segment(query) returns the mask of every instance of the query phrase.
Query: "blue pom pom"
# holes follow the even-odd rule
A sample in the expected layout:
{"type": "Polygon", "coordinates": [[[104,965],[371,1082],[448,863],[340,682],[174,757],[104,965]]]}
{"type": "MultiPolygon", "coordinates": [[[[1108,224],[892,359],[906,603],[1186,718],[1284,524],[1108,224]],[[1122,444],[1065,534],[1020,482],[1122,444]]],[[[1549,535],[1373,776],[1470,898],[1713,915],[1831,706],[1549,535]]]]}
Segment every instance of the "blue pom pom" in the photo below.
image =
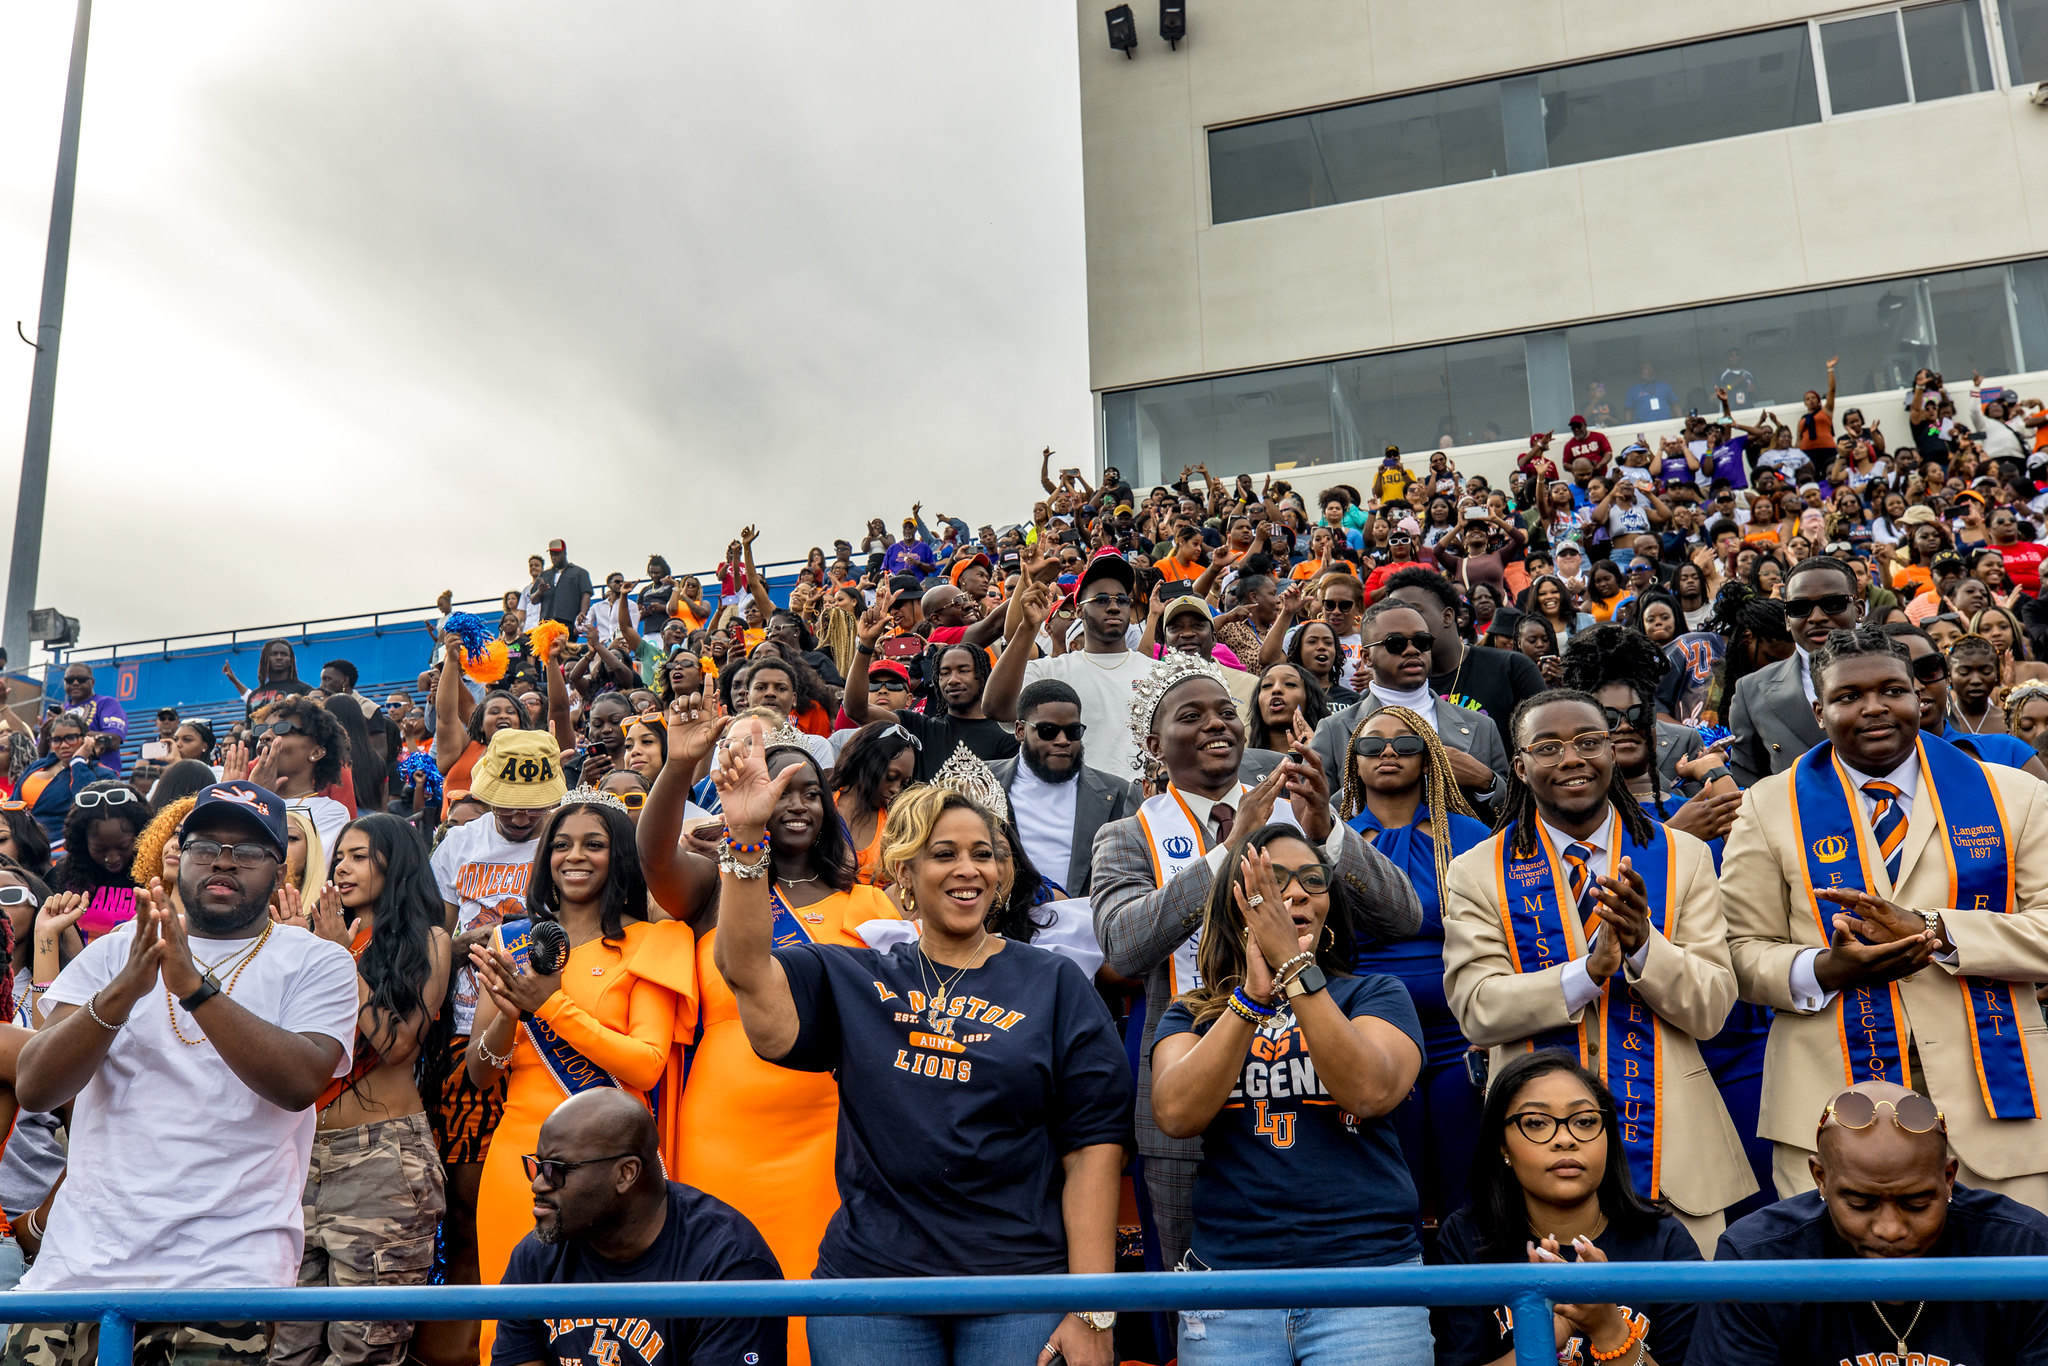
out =
{"type": "Polygon", "coordinates": [[[1694,723],[1694,727],[1700,735],[1703,743],[1707,745],[1711,745],[1728,738],[1731,734],[1730,730],[1724,726],[1694,723]]]}
{"type": "Polygon", "coordinates": [[[442,799],[444,787],[442,775],[431,753],[426,751],[418,751],[400,760],[395,770],[403,785],[409,787],[416,783],[423,784],[429,805],[438,805],[442,799]]]}
{"type": "Polygon", "coordinates": [[[480,655],[497,633],[495,628],[478,615],[464,612],[450,613],[443,630],[455,633],[460,637],[465,651],[472,657],[480,655]]]}

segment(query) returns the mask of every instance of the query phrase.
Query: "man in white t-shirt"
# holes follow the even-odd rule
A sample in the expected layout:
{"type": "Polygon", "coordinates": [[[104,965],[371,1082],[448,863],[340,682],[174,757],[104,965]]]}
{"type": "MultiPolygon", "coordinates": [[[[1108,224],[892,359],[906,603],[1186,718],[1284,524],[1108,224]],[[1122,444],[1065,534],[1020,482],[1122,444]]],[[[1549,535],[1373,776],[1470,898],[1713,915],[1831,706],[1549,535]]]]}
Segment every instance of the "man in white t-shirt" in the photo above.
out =
{"type": "Polygon", "coordinates": [[[1011,723],[1022,686],[1047,677],[1068,683],[1081,700],[1081,716],[1089,734],[1100,737],[1093,755],[1105,771],[1118,776],[1136,776],[1142,771],[1139,752],[1127,729],[1132,684],[1149,674],[1149,661],[1129,647],[1127,632],[1132,623],[1135,575],[1130,563],[1114,551],[1103,550],[1087,565],[1076,587],[1074,607],[1084,630],[1080,647],[1050,658],[1030,659],[1039,630],[1051,611],[1055,588],[1038,583],[1019,592],[1009,618],[1005,648],[986,685],[982,708],[991,719],[1011,723]]]}
{"type": "MultiPolygon", "coordinates": [[[[312,1104],[329,1080],[347,1074],[358,1015],[357,977],[347,950],[302,928],[274,925],[267,911],[288,849],[284,802],[275,793],[244,780],[203,788],[180,830],[179,913],[160,884],[151,888],[148,910],[93,941],[60,973],[43,999],[48,1022],[20,1051],[15,1093],[25,1109],[44,1112],[73,1101],[67,1177],[51,1209],[37,1261],[20,1284],[27,1291],[91,1291],[296,1285],[303,1247],[301,1202],[316,1119],[312,1104]]],[[[136,1324],[138,1362],[257,1363],[268,1353],[263,1324],[136,1324]]],[[[13,1327],[3,1359],[52,1366],[88,1361],[96,1350],[97,1322],[13,1327]]]]}

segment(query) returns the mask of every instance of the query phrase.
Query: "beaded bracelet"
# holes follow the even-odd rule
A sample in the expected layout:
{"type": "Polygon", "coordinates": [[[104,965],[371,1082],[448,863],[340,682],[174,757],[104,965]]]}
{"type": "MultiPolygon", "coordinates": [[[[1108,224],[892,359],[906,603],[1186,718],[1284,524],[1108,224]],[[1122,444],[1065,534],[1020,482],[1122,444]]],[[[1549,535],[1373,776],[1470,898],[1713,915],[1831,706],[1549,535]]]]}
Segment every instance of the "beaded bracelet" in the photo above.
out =
{"type": "Polygon", "coordinates": [[[1277,1013],[1277,1006],[1259,1002],[1247,994],[1241,986],[1233,989],[1233,1000],[1240,1004],[1256,1018],[1261,1020],[1272,1019],[1277,1013]]]}
{"type": "Polygon", "coordinates": [[[1300,952],[1281,965],[1274,974],[1276,988],[1283,988],[1292,977],[1315,961],[1313,954],[1308,952],[1300,952]]]}
{"type": "Polygon", "coordinates": [[[728,826],[725,833],[725,843],[732,852],[739,855],[752,856],[767,852],[770,847],[770,841],[765,832],[759,841],[743,844],[734,840],[728,826]]]}
{"type": "Polygon", "coordinates": [[[1235,993],[1226,1003],[1228,1009],[1256,1027],[1264,1022],[1263,1018],[1249,1009],[1235,993]]]}
{"type": "Polygon", "coordinates": [[[1638,1313],[1629,1323],[1629,1334],[1622,1345],[1611,1352],[1602,1352],[1588,1340],[1587,1347],[1588,1351],[1595,1362],[1601,1362],[1617,1360],[1626,1355],[1639,1339],[1645,1340],[1649,1323],[1647,1315],[1638,1313]]]}

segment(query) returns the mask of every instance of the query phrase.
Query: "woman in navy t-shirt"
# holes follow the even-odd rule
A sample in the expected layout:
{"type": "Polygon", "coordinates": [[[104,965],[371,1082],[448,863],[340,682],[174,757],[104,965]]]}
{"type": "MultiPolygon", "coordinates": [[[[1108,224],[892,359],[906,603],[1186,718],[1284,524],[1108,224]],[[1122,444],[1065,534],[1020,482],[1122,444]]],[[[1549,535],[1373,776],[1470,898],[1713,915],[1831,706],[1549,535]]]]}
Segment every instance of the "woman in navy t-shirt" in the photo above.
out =
{"type": "MultiPolygon", "coordinates": [[[[1121,1168],[1131,1120],[1132,1079],[1114,1024],[1088,978],[1071,961],[995,932],[994,920],[1007,898],[992,815],[963,795],[938,787],[911,788],[892,802],[880,859],[922,931],[919,940],[882,950],[812,942],[788,925],[762,874],[768,855],[755,847],[793,769],[768,777],[759,721],[742,720],[719,751],[713,774],[727,824],[715,960],[734,993],[748,1041],[764,1059],[792,1069],[834,1073],[841,1095],[835,1172],[841,1200],[820,1245],[816,1278],[1113,1272],[1121,1168]]],[[[811,1318],[807,1326],[814,1366],[1018,1366],[1062,1353],[1070,1366],[1110,1366],[1113,1313],[1053,1312],[954,1317],[811,1318]]]]}
{"type": "MultiPolygon", "coordinates": [[[[1638,1197],[1614,1137],[1618,1127],[1615,1103],[1606,1087],[1565,1052],[1546,1050],[1515,1056],[1492,1080],[1480,1126],[1482,1145],[1472,1161],[1471,1205],[1449,1218],[1440,1230],[1440,1253],[1445,1264],[1520,1262],[1699,1261],[1699,1248],[1678,1218],[1638,1197]]],[[[1592,1363],[1594,1350],[1624,1366],[1679,1366],[1685,1359],[1696,1314],[1693,1305],[1558,1304],[1552,1323],[1560,1362],[1592,1363]]],[[[1506,1306],[1446,1306],[1431,1310],[1440,1366],[1513,1366],[1512,1316],[1506,1306]]]]}
{"type": "MultiPolygon", "coordinates": [[[[1321,853],[1291,825],[1267,825],[1232,843],[1238,876],[1217,880],[1198,943],[1202,986],[1178,998],[1161,1017],[1153,1050],[1152,1109],[1161,1130],[1173,1138],[1203,1137],[1203,1160],[1194,1186],[1190,1269],[1323,1268],[1420,1263],[1416,1193],[1390,1117],[1422,1070],[1423,1033],[1407,991],[1392,976],[1349,974],[1356,950],[1351,896],[1321,853]]],[[[1284,1359],[1326,1365],[1431,1366],[1428,1314],[1418,1307],[1191,1311],[1183,1313],[1179,1357],[1186,1366],[1284,1359]]]]}

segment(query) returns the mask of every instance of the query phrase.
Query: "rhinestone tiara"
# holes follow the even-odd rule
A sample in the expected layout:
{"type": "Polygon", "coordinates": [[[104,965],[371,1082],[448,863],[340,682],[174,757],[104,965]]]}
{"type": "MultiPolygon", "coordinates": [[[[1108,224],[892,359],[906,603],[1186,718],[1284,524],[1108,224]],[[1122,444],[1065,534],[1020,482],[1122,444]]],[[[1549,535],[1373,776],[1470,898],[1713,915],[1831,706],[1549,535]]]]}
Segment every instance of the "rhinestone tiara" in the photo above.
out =
{"type": "Polygon", "coordinates": [[[962,742],[931,780],[931,786],[955,792],[996,815],[1000,822],[1007,824],[1010,818],[1009,804],[1002,785],[988,765],[962,742]]]}
{"type": "Polygon", "coordinates": [[[1182,682],[1198,677],[1208,678],[1227,689],[1228,685],[1222,668],[1210,659],[1175,651],[1153,662],[1147,675],[1133,683],[1130,707],[1130,727],[1137,751],[1132,766],[1142,773],[1146,739],[1151,733],[1154,714],[1167,692],[1182,682]]]}
{"type": "Polygon", "coordinates": [[[615,794],[593,787],[583,786],[566,792],[559,805],[585,804],[594,805],[616,810],[630,817],[630,811],[615,794]]]}

